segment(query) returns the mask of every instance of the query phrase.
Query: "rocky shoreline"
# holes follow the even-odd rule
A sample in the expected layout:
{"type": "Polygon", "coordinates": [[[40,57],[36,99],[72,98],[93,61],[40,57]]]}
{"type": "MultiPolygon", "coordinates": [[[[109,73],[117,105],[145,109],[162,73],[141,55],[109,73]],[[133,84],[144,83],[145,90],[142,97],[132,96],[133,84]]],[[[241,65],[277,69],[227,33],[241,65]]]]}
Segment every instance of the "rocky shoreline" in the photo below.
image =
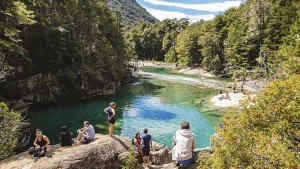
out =
{"type": "MultiPolygon", "coordinates": [[[[35,162],[26,152],[13,156],[7,159],[0,162],[0,169],[6,169],[10,168],[15,169],[50,169],[57,168],[70,169],[80,168],[109,169],[114,169],[121,168],[122,164],[122,160],[126,159],[128,155],[128,151],[131,147],[131,140],[127,138],[116,136],[115,138],[111,138],[105,135],[96,134],[95,140],[89,144],[69,147],[51,146],[50,151],[42,158],[35,162]]],[[[153,151],[151,151],[150,156],[151,166],[148,168],[167,169],[174,169],[178,168],[172,163],[171,154],[171,149],[164,145],[157,143],[153,143],[153,151]]],[[[210,154],[210,149],[196,150],[197,155],[196,160],[200,156],[210,154]]],[[[197,168],[197,163],[193,163],[190,168],[195,169],[197,168]]],[[[143,168],[141,164],[140,168],[143,168]]],[[[141,158],[137,156],[138,159],[141,158]]]]}

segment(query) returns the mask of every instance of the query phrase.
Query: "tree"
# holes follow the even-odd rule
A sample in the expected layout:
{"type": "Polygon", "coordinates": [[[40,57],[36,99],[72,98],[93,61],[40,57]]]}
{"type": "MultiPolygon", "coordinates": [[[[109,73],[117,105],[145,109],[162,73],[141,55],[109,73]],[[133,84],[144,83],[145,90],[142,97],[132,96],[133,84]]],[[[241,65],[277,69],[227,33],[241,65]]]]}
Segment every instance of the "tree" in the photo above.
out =
{"type": "Polygon", "coordinates": [[[0,160],[5,158],[9,156],[13,151],[15,146],[16,146],[18,138],[18,126],[20,123],[21,117],[19,113],[12,110],[9,110],[6,104],[2,102],[0,104],[0,148],[1,146],[0,153],[0,160]]]}
{"type": "Polygon", "coordinates": [[[15,0],[4,0],[0,2],[0,39],[0,82],[4,81],[7,75],[11,75],[13,72],[13,67],[8,64],[6,58],[15,55],[24,54],[24,49],[19,44],[21,40],[19,37],[22,28],[27,25],[31,25],[35,23],[33,11],[27,9],[27,6],[23,3],[19,1],[15,0]]]}
{"type": "Polygon", "coordinates": [[[199,168],[295,168],[299,167],[300,163],[299,159],[300,155],[299,147],[300,135],[300,126],[299,122],[300,116],[300,75],[293,75],[285,80],[277,80],[269,84],[266,89],[253,99],[250,98],[242,104],[242,110],[233,109],[222,117],[222,123],[226,126],[223,128],[217,128],[218,137],[213,139],[214,144],[212,157],[202,159],[199,168]]]}
{"type": "Polygon", "coordinates": [[[299,49],[300,43],[300,3],[294,3],[294,5],[293,6],[297,8],[296,21],[291,25],[290,26],[289,30],[290,30],[289,34],[285,37],[283,39],[284,43],[280,46],[279,54],[280,58],[284,61],[283,63],[277,72],[281,76],[285,77],[290,75],[291,74],[300,74],[300,47],[299,49]]]}

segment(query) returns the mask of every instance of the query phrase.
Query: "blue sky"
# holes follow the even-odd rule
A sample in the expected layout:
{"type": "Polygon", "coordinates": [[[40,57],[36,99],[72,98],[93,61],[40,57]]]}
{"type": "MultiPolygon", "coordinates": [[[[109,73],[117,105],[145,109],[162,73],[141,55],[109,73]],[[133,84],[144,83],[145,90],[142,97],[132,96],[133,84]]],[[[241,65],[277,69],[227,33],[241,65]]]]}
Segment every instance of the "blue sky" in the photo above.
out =
{"type": "Polygon", "coordinates": [[[213,19],[215,15],[223,12],[227,9],[231,7],[237,7],[241,4],[243,0],[135,0],[142,6],[150,13],[155,17],[160,20],[168,18],[172,19],[175,18],[189,18],[193,22],[198,21],[201,19],[208,20],[213,19]]]}

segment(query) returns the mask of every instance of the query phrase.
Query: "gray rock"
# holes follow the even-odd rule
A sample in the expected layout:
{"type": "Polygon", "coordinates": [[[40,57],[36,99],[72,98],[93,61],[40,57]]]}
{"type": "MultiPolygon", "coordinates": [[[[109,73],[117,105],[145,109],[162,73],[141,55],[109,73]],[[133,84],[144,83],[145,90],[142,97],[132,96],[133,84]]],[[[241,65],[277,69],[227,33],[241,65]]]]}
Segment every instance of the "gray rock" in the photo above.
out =
{"type": "MultiPolygon", "coordinates": [[[[129,155],[128,151],[132,145],[131,144],[131,140],[129,139],[117,136],[115,138],[111,138],[105,135],[101,135],[97,134],[95,140],[89,144],[69,147],[63,147],[57,146],[51,147],[50,151],[46,155],[46,156],[40,159],[36,163],[26,152],[11,157],[7,159],[0,162],[0,169],[6,169],[10,168],[17,169],[51,169],[55,168],[72,169],[116,169],[120,168],[120,161],[125,158],[129,155]]],[[[159,166],[166,163],[171,163],[171,159],[168,155],[169,149],[167,148],[163,148],[160,150],[151,152],[150,157],[152,164],[159,166]]]]}

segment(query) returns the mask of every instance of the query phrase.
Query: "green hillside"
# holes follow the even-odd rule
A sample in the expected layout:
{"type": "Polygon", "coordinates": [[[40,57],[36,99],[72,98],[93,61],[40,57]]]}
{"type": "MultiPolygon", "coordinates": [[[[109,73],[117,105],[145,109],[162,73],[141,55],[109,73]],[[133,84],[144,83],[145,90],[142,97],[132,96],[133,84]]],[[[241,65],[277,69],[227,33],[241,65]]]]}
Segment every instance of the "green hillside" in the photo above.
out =
{"type": "Polygon", "coordinates": [[[147,22],[154,23],[158,21],[158,20],[149,13],[141,6],[134,0],[110,0],[109,2],[108,0],[108,5],[111,10],[115,12],[116,15],[120,16],[121,22],[121,26],[126,30],[138,25],[139,23],[143,22],[147,22]]]}

